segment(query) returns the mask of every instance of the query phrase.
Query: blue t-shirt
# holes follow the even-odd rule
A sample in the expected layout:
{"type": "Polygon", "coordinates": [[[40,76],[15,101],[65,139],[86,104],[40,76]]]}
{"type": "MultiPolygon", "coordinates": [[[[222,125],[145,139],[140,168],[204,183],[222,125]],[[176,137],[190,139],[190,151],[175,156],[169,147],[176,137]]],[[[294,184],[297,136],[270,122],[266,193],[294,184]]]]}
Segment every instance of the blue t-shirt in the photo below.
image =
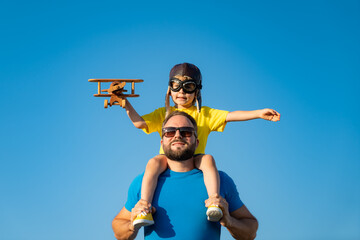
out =
{"type": "MultiPolygon", "coordinates": [[[[211,240],[220,239],[220,233],[221,225],[217,222],[211,222],[207,220],[205,203],[204,202],[208,197],[203,177],[202,170],[194,169],[188,172],[175,172],[168,169],[159,176],[157,187],[154,194],[153,205],[157,211],[153,215],[155,224],[144,228],[145,240],[156,239],[162,239],[211,240]]],[[[233,180],[225,173],[220,171],[220,193],[226,200],[229,204],[229,213],[238,209],[244,205],[239,197],[239,195],[233,180]]],[[[128,193],[128,198],[125,207],[129,212],[140,199],[143,174],[135,178],[130,187],[128,193]]]]}

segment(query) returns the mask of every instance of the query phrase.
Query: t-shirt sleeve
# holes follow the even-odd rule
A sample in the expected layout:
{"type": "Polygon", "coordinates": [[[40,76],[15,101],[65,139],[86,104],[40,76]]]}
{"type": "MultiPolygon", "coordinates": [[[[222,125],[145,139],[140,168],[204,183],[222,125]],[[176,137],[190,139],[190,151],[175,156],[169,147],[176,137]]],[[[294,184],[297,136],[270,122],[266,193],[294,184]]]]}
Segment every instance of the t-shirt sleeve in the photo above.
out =
{"type": "Polygon", "coordinates": [[[225,173],[221,171],[219,171],[221,185],[220,189],[221,195],[225,198],[229,205],[229,212],[232,212],[242,207],[244,204],[241,200],[235,184],[233,180],[225,173]]]}
{"type": "Polygon", "coordinates": [[[142,116],[143,119],[146,123],[147,124],[147,128],[146,129],[142,129],[145,133],[149,134],[153,132],[161,132],[161,128],[163,121],[165,117],[165,108],[159,108],[154,111],[148,114],[142,116]]]}
{"type": "Polygon", "coordinates": [[[210,131],[215,131],[222,132],[224,129],[226,125],[226,118],[229,112],[229,111],[214,109],[210,108],[208,109],[209,113],[209,123],[210,131]]]}
{"type": "Polygon", "coordinates": [[[140,199],[141,190],[141,186],[142,180],[143,175],[139,175],[134,179],[129,188],[128,193],[127,200],[125,204],[125,208],[129,211],[131,212],[132,209],[140,199]]]}

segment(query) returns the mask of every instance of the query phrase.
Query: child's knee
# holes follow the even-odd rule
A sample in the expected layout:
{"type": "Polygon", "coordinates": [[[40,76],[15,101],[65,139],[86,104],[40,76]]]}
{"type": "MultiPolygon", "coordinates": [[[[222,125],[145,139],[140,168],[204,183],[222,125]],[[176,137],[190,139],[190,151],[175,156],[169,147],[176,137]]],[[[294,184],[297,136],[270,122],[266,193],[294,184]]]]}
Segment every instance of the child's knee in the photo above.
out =
{"type": "Polygon", "coordinates": [[[207,155],[202,155],[198,156],[195,158],[196,166],[202,167],[200,166],[209,167],[215,167],[216,169],[216,165],[215,160],[212,155],[206,154],[207,155]]]}
{"type": "Polygon", "coordinates": [[[203,154],[203,159],[206,161],[211,162],[215,162],[215,161],[212,155],[206,154],[204,156],[203,154]]]}
{"type": "Polygon", "coordinates": [[[147,166],[155,167],[159,168],[157,167],[162,167],[167,166],[167,162],[165,157],[163,156],[165,155],[158,155],[154,157],[149,160],[147,166]]]}

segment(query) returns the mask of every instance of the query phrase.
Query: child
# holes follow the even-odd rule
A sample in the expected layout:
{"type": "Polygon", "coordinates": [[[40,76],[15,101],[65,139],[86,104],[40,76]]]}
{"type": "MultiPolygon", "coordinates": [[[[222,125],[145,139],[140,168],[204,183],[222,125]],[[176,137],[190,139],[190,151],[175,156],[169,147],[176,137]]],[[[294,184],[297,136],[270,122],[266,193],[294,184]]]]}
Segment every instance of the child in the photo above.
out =
{"type": "MultiPolygon", "coordinates": [[[[260,118],[271,121],[280,121],[280,114],[274,110],[270,109],[266,109],[250,111],[237,111],[231,112],[209,108],[209,107],[201,107],[201,96],[200,91],[202,87],[202,78],[200,70],[194,65],[189,63],[176,64],[171,70],[169,77],[169,88],[166,96],[165,107],[158,109],[151,113],[141,117],[134,109],[127,100],[125,108],[129,117],[135,126],[148,134],[157,131],[161,137],[162,131],[162,123],[168,113],[175,110],[186,112],[196,120],[198,127],[198,133],[199,145],[195,152],[195,167],[203,171],[205,184],[209,198],[215,194],[219,194],[220,182],[218,173],[215,162],[212,156],[205,154],[205,150],[207,138],[211,131],[223,131],[227,122],[250,120],[260,118]],[[170,107],[169,100],[170,95],[176,107],[170,107]]],[[[143,178],[141,190],[141,199],[147,201],[149,207],[145,212],[137,216],[133,222],[136,228],[149,225],[154,224],[150,209],[151,209],[151,204],[159,175],[167,169],[167,162],[161,147],[160,154],[149,160],[143,178]]],[[[219,221],[223,215],[222,211],[218,206],[210,205],[206,213],[209,221],[219,221]]]]}

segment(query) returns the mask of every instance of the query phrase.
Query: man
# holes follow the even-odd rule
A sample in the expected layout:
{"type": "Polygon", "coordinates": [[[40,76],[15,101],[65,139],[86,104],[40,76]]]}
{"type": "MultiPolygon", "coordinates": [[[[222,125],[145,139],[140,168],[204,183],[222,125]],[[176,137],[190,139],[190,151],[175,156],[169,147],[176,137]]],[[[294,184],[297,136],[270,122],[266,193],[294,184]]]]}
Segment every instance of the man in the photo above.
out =
{"type": "Polygon", "coordinates": [[[167,157],[168,169],[159,177],[156,191],[154,195],[152,207],[140,198],[142,175],[138,176],[133,182],[129,189],[127,202],[121,211],[114,219],[112,224],[116,239],[135,239],[138,232],[131,223],[137,215],[150,210],[154,213],[155,224],[144,228],[145,239],[168,239],[205,240],[220,239],[220,231],[221,225],[227,228],[233,237],[237,239],[255,239],[258,223],[254,216],[250,213],[240,199],[235,185],[231,178],[223,172],[219,172],[221,181],[220,196],[216,195],[206,200],[205,205],[201,203],[207,198],[207,192],[203,180],[202,172],[194,167],[193,155],[198,143],[196,122],[192,117],[183,112],[174,111],[164,120],[161,144],[167,157]],[[220,222],[211,222],[206,220],[206,207],[211,204],[216,204],[223,210],[223,216],[220,222]]]}

